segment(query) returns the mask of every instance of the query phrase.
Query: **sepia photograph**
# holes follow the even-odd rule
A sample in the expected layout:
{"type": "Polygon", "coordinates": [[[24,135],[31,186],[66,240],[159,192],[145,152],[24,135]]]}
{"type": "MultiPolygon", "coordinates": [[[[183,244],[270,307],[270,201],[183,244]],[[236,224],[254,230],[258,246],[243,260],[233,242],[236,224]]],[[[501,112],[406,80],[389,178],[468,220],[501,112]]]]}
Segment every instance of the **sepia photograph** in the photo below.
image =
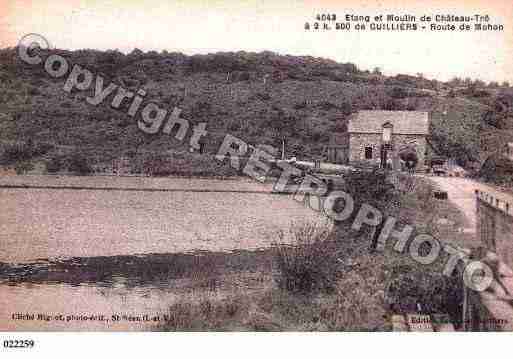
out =
{"type": "Polygon", "coordinates": [[[37,349],[38,340],[24,332],[318,332],[365,332],[369,341],[377,331],[390,333],[384,339],[409,333],[513,332],[513,3],[501,0],[394,0],[242,1],[0,0],[0,336],[5,353],[37,349]]]}

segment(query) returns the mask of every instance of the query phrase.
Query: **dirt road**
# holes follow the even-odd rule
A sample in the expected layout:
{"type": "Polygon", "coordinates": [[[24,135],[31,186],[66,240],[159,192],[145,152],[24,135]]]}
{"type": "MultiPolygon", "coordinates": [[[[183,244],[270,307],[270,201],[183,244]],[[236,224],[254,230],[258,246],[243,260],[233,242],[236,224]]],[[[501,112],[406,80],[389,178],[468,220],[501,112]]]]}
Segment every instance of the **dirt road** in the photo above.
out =
{"type": "Polygon", "coordinates": [[[440,177],[434,176],[432,177],[428,177],[439,189],[448,193],[448,198],[465,216],[467,220],[463,231],[464,233],[475,234],[476,232],[476,199],[475,190],[477,189],[488,193],[499,199],[513,203],[513,197],[490,186],[474,181],[470,179],[454,177],[440,177]]]}

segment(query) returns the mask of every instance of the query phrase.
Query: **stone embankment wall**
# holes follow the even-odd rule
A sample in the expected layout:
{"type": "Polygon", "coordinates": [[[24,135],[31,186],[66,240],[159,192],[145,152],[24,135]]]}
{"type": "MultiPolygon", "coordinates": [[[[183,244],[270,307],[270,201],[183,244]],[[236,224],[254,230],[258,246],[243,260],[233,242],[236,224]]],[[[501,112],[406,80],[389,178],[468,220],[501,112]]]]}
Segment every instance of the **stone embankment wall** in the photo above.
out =
{"type": "Polygon", "coordinates": [[[465,288],[463,315],[464,328],[468,331],[513,331],[513,272],[511,268],[513,264],[513,201],[510,201],[508,196],[500,196],[480,191],[476,191],[477,228],[483,247],[473,253],[474,260],[479,260],[489,266],[493,273],[493,282],[486,290],[479,292],[465,288]]]}

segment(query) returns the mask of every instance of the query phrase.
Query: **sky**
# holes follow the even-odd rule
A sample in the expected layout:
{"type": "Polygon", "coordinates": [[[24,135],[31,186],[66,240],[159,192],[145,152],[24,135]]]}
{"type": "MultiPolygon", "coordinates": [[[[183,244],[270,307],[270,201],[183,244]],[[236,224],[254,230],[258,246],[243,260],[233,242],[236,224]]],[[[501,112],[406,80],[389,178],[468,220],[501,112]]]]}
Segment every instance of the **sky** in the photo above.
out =
{"type": "Polygon", "coordinates": [[[117,49],[127,53],[134,49],[179,52],[187,54],[207,53],[221,51],[273,51],[281,54],[307,55],[354,63],[364,70],[380,67],[386,75],[422,73],[427,78],[448,80],[456,76],[478,78],[487,81],[513,81],[513,0],[328,0],[306,1],[280,0],[201,0],[175,1],[169,0],[0,0],[0,48],[15,46],[26,33],[37,33],[46,37],[53,47],[71,49],[117,49]],[[423,15],[490,15],[491,22],[505,25],[503,32],[412,32],[304,31],[304,22],[313,22],[317,13],[337,14],[337,22],[345,22],[343,18],[346,14],[363,15],[411,14],[419,17],[423,15]]]}

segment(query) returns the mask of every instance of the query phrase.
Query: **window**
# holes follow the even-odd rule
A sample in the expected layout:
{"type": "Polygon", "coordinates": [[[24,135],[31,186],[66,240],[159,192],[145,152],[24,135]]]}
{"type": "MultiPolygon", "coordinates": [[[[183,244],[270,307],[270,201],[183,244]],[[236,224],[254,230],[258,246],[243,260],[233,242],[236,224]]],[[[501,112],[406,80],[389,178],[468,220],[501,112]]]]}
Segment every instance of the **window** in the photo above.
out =
{"type": "Polygon", "coordinates": [[[372,147],[368,146],[369,147],[365,147],[365,159],[367,160],[372,159],[373,155],[372,147]]]}
{"type": "Polygon", "coordinates": [[[391,141],[392,136],[393,126],[390,122],[388,122],[383,125],[382,139],[383,143],[390,143],[391,141]]]}

